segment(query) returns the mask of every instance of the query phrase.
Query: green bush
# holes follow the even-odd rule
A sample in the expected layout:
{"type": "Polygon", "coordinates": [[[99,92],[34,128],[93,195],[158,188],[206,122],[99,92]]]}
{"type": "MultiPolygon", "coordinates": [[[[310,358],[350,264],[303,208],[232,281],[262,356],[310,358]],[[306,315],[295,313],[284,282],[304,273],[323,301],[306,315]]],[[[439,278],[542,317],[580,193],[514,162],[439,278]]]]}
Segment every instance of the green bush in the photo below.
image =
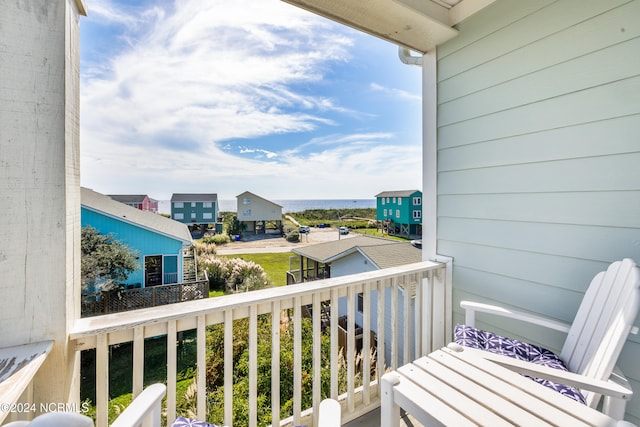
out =
{"type": "Polygon", "coordinates": [[[246,261],[239,258],[223,258],[210,255],[199,256],[199,269],[205,269],[209,278],[210,290],[219,290],[224,289],[226,293],[231,293],[242,292],[262,288],[269,286],[269,281],[263,268],[259,265],[251,261],[246,261]]]}
{"type": "Polygon", "coordinates": [[[299,232],[297,230],[293,230],[295,231],[292,231],[286,235],[286,240],[289,242],[299,242],[300,240],[299,232]]]}
{"type": "Polygon", "coordinates": [[[212,243],[216,245],[223,245],[231,242],[229,235],[225,234],[215,234],[217,235],[209,236],[205,237],[201,239],[201,242],[210,244],[212,243]]]}

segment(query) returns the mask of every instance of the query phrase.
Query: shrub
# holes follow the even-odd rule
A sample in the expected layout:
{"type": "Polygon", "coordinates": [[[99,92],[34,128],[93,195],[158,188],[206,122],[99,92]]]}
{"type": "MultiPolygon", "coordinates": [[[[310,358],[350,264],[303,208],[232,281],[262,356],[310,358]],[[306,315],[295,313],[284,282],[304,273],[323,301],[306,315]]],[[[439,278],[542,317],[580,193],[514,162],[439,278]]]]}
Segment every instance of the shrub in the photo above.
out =
{"type": "Polygon", "coordinates": [[[292,231],[286,235],[286,240],[289,242],[298,242],[300,241],[299,232],[296,230],[294,230],[292,231]]]}
{"type": "Polygon", "coordinates": [[[198,257],[206,255],[215,255],[217,252],[215,243],[207,243],[203,241],[195,241],[194,244],[196,251],[198,257]]]}
{"type": "Polygon", "coordinates": [[[225,234],[216,234],[216,235],[204,237],[204,238],[200,240],[204,243],[206,243],[218,245],[223,245],[231,242],[229,235],[225,234]]]}
{"type": "Polygon", "coordinates": [[[261,266],[251,261],[246,261],[239,258],[219,258],[212,255],[204,255],[199,258],[200,268],[205,269],[209,278],[210,286],[210,290],[218,290],[223,289],[228,293],[242,292],[265,287],[270,285],[266,274],[261,266]]]}

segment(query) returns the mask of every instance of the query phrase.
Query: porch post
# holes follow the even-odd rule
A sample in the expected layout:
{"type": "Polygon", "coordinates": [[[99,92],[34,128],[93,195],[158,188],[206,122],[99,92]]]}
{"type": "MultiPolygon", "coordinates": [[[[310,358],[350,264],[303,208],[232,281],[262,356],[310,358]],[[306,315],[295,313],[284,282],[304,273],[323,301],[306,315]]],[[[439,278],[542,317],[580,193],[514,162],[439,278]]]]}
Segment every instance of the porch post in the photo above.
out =
{"type": "Polygon", "coordinates": [[[80,316],[80,194],[79,161],[79,15],[86,15],[82,0],[45,0],[37,2],[2,2],[3,8],[0,18],[0,36],[3,46],[0,56],[0,118],[0,158],[3,174],[0,184],[0,204],[4,210],[0,228],[2,243],[0,250],[0,273],[3,299],[0,303],[0,347],[54,340],[53,348],[35,378],[33,390],[34,403],[77,403],[79,399],[79,361],[68,340],[69,330],[80,316]]]}
{"type": "Polygon", "coordinates": [[[423,55],[422,68],[423,74],[422,83],[423,123],[423,212],[423,261],[435,259],[437,252],[437,162],[437,52],[435,48],[434,50],[423,55]]]}

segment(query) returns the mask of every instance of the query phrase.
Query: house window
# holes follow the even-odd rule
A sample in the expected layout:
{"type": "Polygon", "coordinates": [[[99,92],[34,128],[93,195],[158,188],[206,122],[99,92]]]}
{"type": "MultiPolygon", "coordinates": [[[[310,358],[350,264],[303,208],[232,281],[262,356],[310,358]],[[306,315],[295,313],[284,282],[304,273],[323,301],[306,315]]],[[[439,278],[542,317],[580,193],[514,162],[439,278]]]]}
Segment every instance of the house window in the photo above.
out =
{"type": "Polygon", "coordinates": [[[383,212],[383,216],[385,216],[386,218],[387,214],[387,209],[385,208],[383,212]]]}
{"type": "Polygon", "coordinates": [[[358,293],[357,296],[357,311],[361,313],[363,312],[363,293],[358,293]]]}
{"type": "Polygon", "coordinates": [[[180,208],[180,209],[184,207],[184,206],[183,202],[175,202],[174,204],[174,208],[180,208]]]}
{"type": "Polygon", "coordinates": [[[398,198],[398,205],[402,205],[402,198],[398,198]]]}
{"type": "Polygon", "coordinates": [[[243,216],[251,216],[251,209],[246,209],[248,210],[244,210],[242,213],[243,216]]]}
{"type": "Polygon", "coordinates": [[[203,219],[212,219],[212,213],[208,212],[204,213],[203,214],[203,219]]]}
{"type": "Polygon", "coordinates": [[[244,205],[248,205],[251,204],[251,199],[249,198],[243,198],[243,203],[244,205]]]}
{"type": "Polygon", "coordinates": [[[184,214],[182,213],[175,213],[174,215],[174,219],[177,220],[183,220],[184,218],[184,214]]]}
{"type": "Polygon", "coordinates": [[[396,210],[396,218],[400,218],[400,210],[396,210]]]}
{"type": "Polygon", "coordinates": [[[396,201],[396,197],[393,197],[393,202],[395,205],[396,201]]]}
{"type": "Polygon", "coordinates": [[[212,208],[212,202],[203,202],[203,208],[212,208]]]}
{"type": "Polygon", "coordinates": [[[413,200],[413,205],[416,206],[420,206],[421,204],[421,197],[414,197],[413,200]]]}
{"type": "Polygon", "coordinates": [[[383,196],[381,199],[381,203],[384,207],[385,203],[385,199],[383,196]]]}
{"type": "Polygon", "coordinates": [[[421,219],[421,211],[419,210],[414,210],[413,213],[413,218],[416,219],[421,219]]]}
{"type": "Polygon", "coordinates": [[[196,214],[197,213],[193,212],[191,214],[191,219],[196,219],[196,214]]]}
{"type": "Polygon", "coordinates": [[[387,204],[388,202],[389,204],[390,199],[388,196],[386,199],[387,204]]]}

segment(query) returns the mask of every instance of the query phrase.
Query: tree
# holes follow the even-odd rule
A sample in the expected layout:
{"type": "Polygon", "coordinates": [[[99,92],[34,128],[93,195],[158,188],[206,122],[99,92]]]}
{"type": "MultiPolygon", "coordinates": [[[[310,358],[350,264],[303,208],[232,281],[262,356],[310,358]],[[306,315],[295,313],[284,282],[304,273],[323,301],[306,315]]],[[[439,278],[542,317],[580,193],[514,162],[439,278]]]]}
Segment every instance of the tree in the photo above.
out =
{"type": "Polygon", "coordinates": [[[87,290],[92,285],[103,291],[115,289],[119,286],[119,282],[126,280],[130,273],[138,269],[137,253],[111,235],[100,234],[96,229],[90,226],[82,228],[81,237],[81,282],[83,290],[87,290]]]}

